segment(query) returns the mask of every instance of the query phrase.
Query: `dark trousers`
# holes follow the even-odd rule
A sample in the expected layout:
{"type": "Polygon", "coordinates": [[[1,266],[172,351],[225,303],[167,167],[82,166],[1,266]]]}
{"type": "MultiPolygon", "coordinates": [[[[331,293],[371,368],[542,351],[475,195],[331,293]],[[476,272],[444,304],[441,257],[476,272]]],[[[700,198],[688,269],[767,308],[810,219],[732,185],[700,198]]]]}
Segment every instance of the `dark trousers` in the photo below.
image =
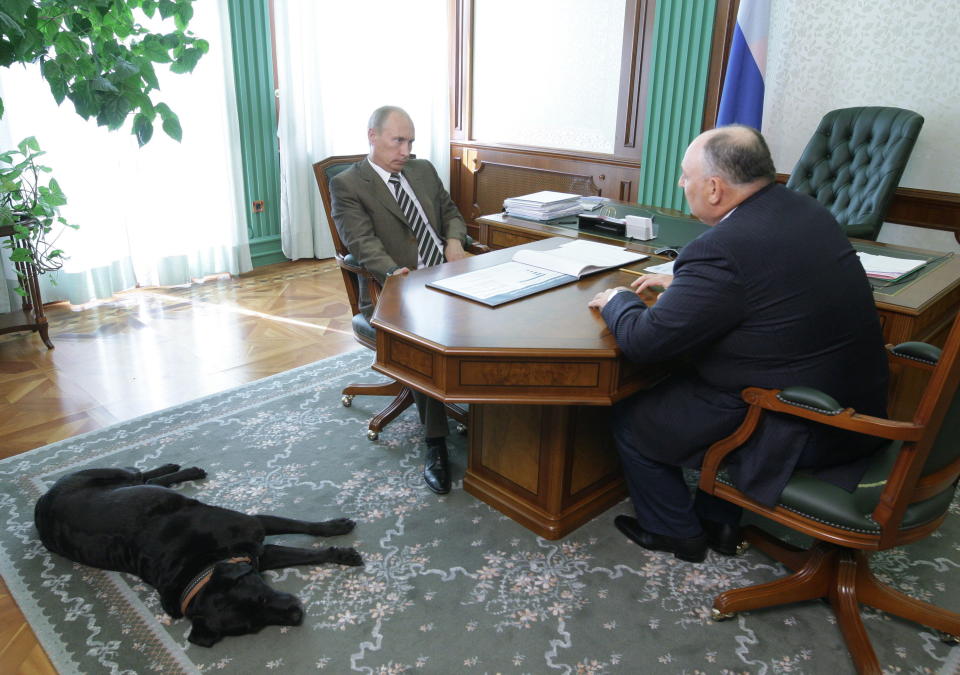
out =
{"type": "MultiPolygon", "coordinates": [[[[643,529],[651,533],[682,538],[696,537],[703,533],[701,520],[735,524],[740,520],[742,508],[698,490],[693,494],[684,479],[682,469],[678,465],[659,461],[641,453],[638,447],[642,445],[634,436],[636,427],[625,422],[621,415],[630,415],[630,405],[618,405],[614,415],[613,434],[628,488],[638,522],[643,529]]],[[[660,437],[663,443],[671,443],[671,437],[665,434],[660,437]]],[[[649,448],[644,448],[645,452],[652,454],[649,448]]]]}
{"type": "Polygon", "coordinates": [[[682,469],[655,461],[634,452],[624,452],[618,447],[634,509],[639,525],[648,532],[674,537],[685,538],[695,537],[702,534],[701,520],[711,520],[717,522],[735,524],[739,523],[742,511],[740,507],[699,490],[692,494],[683,477],[682,469]]]}
{"type": "Polygon", "coordinates": [[[414,389],[413,394],[421,423],[424,425],[426,438],[446,437],[449,432],[446,411],[443,402],[428,396],[414,389]]]}

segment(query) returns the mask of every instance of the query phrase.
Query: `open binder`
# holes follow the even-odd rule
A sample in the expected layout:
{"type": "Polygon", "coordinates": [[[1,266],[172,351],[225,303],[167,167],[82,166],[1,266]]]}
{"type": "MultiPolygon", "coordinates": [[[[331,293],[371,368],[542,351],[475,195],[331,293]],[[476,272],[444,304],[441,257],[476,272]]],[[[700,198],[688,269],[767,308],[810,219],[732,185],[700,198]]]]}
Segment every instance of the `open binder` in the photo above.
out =
{"type": "Polygon", "coordinates": [[[428,283],[428,287],[448,292],[491,306],[495,306],[576,281],[586,275],[645,259],[647,255],[622,249],[618,247],[584,240],[574,240],[547,251],[521,248],[515,252],[511,261],[428,283]]]}

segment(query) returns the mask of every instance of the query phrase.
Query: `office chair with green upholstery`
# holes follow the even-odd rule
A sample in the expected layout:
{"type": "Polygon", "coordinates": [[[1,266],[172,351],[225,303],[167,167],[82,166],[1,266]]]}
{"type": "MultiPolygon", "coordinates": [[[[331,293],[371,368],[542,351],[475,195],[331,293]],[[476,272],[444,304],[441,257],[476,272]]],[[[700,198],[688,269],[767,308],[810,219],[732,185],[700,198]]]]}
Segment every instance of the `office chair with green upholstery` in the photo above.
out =
{"type": "Polygon", "coordinates": [[[890,107],[854,107],[831,111],[824,116],[789,177],[787,187],[811,195],[829,209],[850,237],[875,240],[924,121],[923,117],[912,111],[890,107]]]}
{"type": "Polygon", "coordinates": [[[960,475],[960,357],[960,318],[959,314],[942,350],[924,343],[911,342],[888,348],[892,368],[919,368],[929,372],[930,378],[911,422],[893,421],[857,414],[821,392],[805,388],[774,390],[747,388],[742,395],[750,405],[745,421],[735,433],[711,447],[703,462],[699,487],[705,491],[815,539],[807,551],[786,544],[757,527],[745,528],[746,540],[793,571],[791,575],[772,582],[724,592],[714,600],[714,618],[723,619],[737,612],[820,598],[829,600],[856,668],[861,674],[882,672],[858,611],[860,603],[941,631],[949,642],[960,640],[960,614],[910,597],[879,581],[869,569],[868,553],[911,543],[931,535],[947,517],[960,475]],[[799,471],[790,479],[777,504],[771,508],[755,502],[734,487],[718,469],[725,457],[748,439],[766,411],[797,416],[835,427],[887,439],[856,490],[851,493],[799,471]]]}
{"type": "MultiPolygon", "coordinates": [[[[380,286],[376,278],[363,267],[349,251],[341,239],[332,218],[332,206],[329,183],[334,177],[364,157],[365,155],[333,156],[315,163],[313,167],[335,251],[335,258],[341,272],[352,314],[352,328],[357,342],[376,352],[376,331],[360,308],[360,286],[367,286],[374,307],[379,296],[380,286]]],[[[391,381],[377,384],[350,384],[341,391],[343,406],[350,406],[355,395],[392,396],[388,404],[372,418],[368,425],[367,437],[375,441],[384,427],[405,410],[414,402],[411,390],[399,382],[391,381]]],[[[458,406],[446,403],[447,414],[458,423],[458,429],[462,434],[466,429],[466,411],[458,406]]],[[[487,247],[476,243],[468,237],[466,251],[476,254],[488,251],[487,247]]]]}

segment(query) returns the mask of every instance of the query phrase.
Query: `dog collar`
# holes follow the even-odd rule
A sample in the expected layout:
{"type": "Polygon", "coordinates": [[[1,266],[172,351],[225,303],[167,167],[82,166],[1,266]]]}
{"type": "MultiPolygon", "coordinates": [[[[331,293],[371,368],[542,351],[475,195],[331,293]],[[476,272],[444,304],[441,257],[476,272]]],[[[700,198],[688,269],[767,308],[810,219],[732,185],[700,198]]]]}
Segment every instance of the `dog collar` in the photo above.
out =
{"type": "Polygon", "coordinates": [[[247,556],[240,556],[218,561],[206,567],[189,582],[181,594],[180,603],[181,614],[185,615],[188,608],[191,602],[195,597],[210,580],[215,566],[221,562],[230,563],[251,563],[251,558],[247,556]]]}

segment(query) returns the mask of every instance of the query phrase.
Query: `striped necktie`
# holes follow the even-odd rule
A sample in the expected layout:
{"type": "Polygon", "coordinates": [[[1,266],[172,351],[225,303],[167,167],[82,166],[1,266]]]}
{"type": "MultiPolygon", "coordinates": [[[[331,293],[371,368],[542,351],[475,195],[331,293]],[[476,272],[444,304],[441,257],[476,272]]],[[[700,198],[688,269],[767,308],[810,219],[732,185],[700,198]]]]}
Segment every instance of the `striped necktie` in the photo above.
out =
{"type": "Polygon", "coordinates": [[[437,242],[428,230],[429,225],[424,222],[411,198],[401,184],[399,173],[391,173],[389,181],[393,187],[398,203],[417,239],[419,255],[425,266],[427,267],[443,263],[443,254],[437,242]]]}

